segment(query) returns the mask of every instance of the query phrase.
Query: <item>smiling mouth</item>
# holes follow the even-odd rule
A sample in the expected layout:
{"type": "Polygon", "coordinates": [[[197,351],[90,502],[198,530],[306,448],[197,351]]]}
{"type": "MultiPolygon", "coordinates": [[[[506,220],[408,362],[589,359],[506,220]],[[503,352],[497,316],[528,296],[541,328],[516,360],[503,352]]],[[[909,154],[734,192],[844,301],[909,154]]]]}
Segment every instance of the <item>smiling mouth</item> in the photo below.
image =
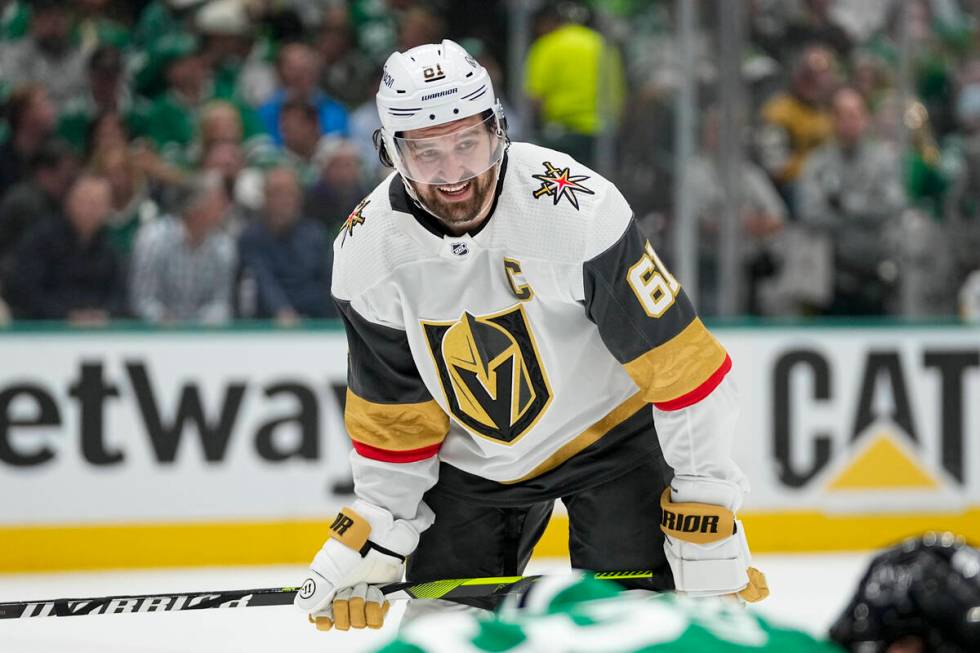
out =
{"type": "Polygon", "coordinates": [[[452,185],[442,185],[436,187],[442,193],[450,197],[462,195],[467,191],[472,182],[469,179],[468,181],[452,185]]]}

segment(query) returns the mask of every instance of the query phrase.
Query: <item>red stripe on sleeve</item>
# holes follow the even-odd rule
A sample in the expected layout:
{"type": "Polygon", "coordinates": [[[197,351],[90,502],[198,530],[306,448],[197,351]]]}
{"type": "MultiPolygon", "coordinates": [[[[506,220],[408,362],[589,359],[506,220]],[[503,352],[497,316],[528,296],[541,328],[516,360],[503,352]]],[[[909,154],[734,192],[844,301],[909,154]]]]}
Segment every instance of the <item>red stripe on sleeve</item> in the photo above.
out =
{"type": "Polygon", "coordinates": [[[359,454],[367,458],[384,462],[399,463],[407,463],[420,461],[431,457],[437,454],[441,446],[441,442],[436,444],[416,449],[399,451],[378,448],[352,439],[353,447],[359,454]]]}
{"type": "Polygon", "coordinates": [[[730,356],[726,354],[725,359],[718,369],[711,375],[700,385],[687,393],[671,400],[663,402],[654,402],[653,405],[657,408],[664,411],[675,411],[688,407],[697,403],[709,395],[721,382],[731,369],[732,363],[730,356]]]}

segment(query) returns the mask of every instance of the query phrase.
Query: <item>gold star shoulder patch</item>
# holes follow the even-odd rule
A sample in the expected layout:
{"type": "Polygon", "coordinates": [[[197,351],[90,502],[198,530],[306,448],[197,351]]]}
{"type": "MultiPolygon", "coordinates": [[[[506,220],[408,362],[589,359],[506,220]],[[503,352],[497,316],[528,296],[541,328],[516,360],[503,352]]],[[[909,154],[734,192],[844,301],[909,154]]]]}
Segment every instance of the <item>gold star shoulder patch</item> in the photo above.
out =
{"type": "Polygon", "coordinates": [[[353,231],[356,226],[364,223],[366,218],[363,214],[365,208],[370,203],[370,199],[364,199],[357,205],[353,211],[349,214],[344,223],[341,230],[344,234],[341,244],[343,247],[348,237],[353,237],[353,231]]]}
{"type": "Polygon", "coordinates": [[[588,188],[581,183],[589,179],[588,175],[571,175],[569,167],[557,168],[549,160],[542,163],[546,169],[546,173],[531,176],[542,183],[532,194],[536,199],[549,195],[553,200],[553,205],[557,205],[563,197],[567,199],[575,209],[579,210],[578,198],[576,194],[578,192],[594,196],[594,191],[588,188]]]}

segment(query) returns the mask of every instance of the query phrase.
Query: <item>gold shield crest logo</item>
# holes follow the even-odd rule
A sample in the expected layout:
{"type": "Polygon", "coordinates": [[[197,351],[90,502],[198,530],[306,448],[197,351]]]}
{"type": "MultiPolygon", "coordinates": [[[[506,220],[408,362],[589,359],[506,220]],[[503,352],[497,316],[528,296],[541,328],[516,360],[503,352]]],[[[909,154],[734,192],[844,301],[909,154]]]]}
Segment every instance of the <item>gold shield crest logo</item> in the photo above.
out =
{"type": "Polygon", "coordinates": [[[488,438],[510,444],[526,433],[539,419],[551,401],[552,393],[523,306],[519,304],[496,314],[477,316],[465,311],[458,320],[447,322],[421,321],[430,353],[436,366],[450,410],[454,417],[471,431],[488,438]]]}

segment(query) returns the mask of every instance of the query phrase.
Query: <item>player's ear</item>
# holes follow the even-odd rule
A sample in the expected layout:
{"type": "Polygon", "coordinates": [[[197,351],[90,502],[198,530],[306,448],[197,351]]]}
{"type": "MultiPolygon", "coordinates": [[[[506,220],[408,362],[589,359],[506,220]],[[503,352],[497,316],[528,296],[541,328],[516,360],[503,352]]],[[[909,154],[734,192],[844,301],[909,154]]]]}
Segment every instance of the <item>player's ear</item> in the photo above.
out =
{"type": "Polygon", "coordinates": [[[372,139],[374,146],[377,151],[380,162],[386,167],[393,168],[394,164],[389,153],[387,151],[382,134],[382,129],[378,128],[373,132],[372,139]]]}

